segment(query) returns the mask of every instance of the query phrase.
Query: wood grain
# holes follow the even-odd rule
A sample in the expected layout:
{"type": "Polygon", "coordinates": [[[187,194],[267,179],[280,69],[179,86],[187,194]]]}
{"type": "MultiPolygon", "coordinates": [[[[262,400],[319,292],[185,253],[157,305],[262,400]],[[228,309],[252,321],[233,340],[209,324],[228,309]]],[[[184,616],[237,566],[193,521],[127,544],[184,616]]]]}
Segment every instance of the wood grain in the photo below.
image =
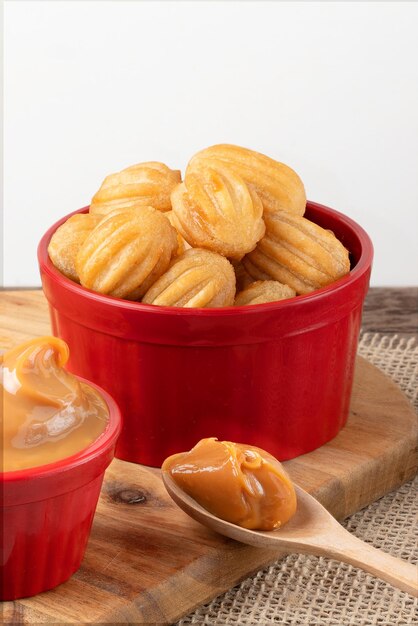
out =
{"type": "MultiPolygon", "coordinates": [[[[107,472],[86,555],[81,568],[67,583],[47,593],[3,605],[4,623],[170,623],[229,588],[254,571],[278,558],[282,553],[243,545],[214,534],[190,519],[172,503],[164,490],[158,470],[115,460],[107,472]]],[[[416,420],[414,410],[395,384],[378,370],[362,359],[358,358],[350,417],[347,425],[335,439],[316,451],[287,462],[286,466],[293,479],[314,495],[339,519],[353,513],[412,477],[416,470],[416,420]]],[[[50,333],[46,304],[42,292],[0,293],[0,330],[2,347],[7,348],[26,338],[50,333]]]]}
{"type": "Polygon", "coordinates": [[[218,533],[246,544],[264,548],[274,548],[302,554],[321,556],[338,560],[359,567],[365,571],[418,598],[418,584],[417,569],[415,565],[371,546],[349,532],[314,498],[299,486],[295,485],[297,497],[297,509],[295,515],[277,532],[255,530],[242,527],[219,518],[211,513],[199,504],[178,485],[163,464],[161,469],[163,482],[168,492],[176,504],[192,518],[218,533]]]}
{"type": "Polygon", "coordinates": [[[408,338],[412,336],[417,336],[418,330],[418,287],[404,287],[402,288],[371,288],[366,298],[363,313],[362,325],[364,331],[371,332],[377,332],[386,335],[397,335],[408,338]]]}

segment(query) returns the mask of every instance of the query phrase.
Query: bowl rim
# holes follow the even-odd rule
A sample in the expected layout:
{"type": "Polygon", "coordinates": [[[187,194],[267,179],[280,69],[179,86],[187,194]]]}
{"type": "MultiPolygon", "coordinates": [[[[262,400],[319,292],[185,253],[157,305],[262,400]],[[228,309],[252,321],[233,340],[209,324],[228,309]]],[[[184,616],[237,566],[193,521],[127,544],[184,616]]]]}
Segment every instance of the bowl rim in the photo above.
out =
{"type": "Polygon", "coordinates": [[[0,472],[0,480],[4,483],[26,481],[29,479],[35,479],[52,477],[61,473],[69,471],[96,459],[106,452],[119,435],[122,427],[122,418],[120,410],[116,402],[109,393],[96,384],[80,376],[75,376],[79,381],[92,387],[101,394],[107,405],[109,412],[109,416],[107,424],[103,432],[92,442],[86,447],[71,455],[47,464],[40,465],[17,470],[7,471],[0,472]]]}
{"type": "Polygon", "coordinates": [[[84,287],[63,275],[52,263],[48,254],[48,245],[53,234],[68,218],[76,214],[89,212],[89,204],[66,215],[55,222],[44,234],[39,243],[37,252],[39,265],[42,271],[55,281],[60,283],[67,289],[82,298],[106,305],[112,308],[147,313],[153,315],[219,318],[237,315],[250,315],[277,310],[284,310],[289,307],[302,306],[306,302],[314,302],[339,291],[363,276],[370,268],[373,257],[373,244],[367,232],[356,222],[351,218],[340,212],[325,205],[308,200],[306,206],[326,215],[330,214],[351,230],[359,239],[361,246],[361,254],[355,266],[348,274],[328,285],[312,292],[279,301],[257,304],[236,306],[199,308],[187,308],[146,304],[136,301],[131,301],[99,293],[84,287]]]}

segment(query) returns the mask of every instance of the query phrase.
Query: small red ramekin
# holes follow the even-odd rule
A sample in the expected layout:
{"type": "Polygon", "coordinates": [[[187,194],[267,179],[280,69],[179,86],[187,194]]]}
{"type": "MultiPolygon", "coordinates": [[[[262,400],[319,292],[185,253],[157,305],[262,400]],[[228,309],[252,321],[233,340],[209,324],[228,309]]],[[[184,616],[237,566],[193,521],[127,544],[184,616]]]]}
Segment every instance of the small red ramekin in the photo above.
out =
{"type": "Polygon", "coordinates": [[[282,301],[250,306],[198,309],[153,306],[105,296],[84,288],[63,276],[51,263],[47,250],[52,233],[70,216],[64,217],[47,231],[39,244],[38,255],[44,292],[49,303],[53,332],[70,345],[69,370],[96,382],[111,393],[121,408],[124,424],[115,455],[126,460],[156,466],[173,453],[191,448],[201,438],[211,436],[255,445],[268,450],[281,460],[289,459],[318,447],[335,436],[347,420],[363,303],[368,288],[373,252],[372,244],[364,229],[343,214],[313,202],[308,202],[306,216],[334,233],[350,251],[352,267],[349,275],[313,293],[282,301]]]}
{"type": "Polygon", "coordinates": [[[105,400],[109,410],[109,421],[104,432],[86,448],[71,456],[50,464],[22,470],[1,473],[1,508],[2,524],[0,578],[1,600],[5,601],[34,595],[53,588],[67,580],[79,567],[84,555],[105,471],[113,458],[116,441],[121,429],[121,418],[119,408],[109,394],[86,380],[80,380],[95,387],[105,400]]]}

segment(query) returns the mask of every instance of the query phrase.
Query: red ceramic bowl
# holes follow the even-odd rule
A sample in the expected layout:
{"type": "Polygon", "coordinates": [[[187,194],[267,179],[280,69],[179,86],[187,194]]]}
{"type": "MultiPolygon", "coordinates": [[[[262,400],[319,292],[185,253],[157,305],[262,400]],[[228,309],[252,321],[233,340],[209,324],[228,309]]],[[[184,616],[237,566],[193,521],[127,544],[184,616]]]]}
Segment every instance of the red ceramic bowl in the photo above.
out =
{"type": "Polygon", "coordinates": [[[121,407],[124,427],[115,452],[119,458],[158,467],[168,455],[191,448],[200,438],[210,436],[257,445],[268,450],[281,460],[289,459],[318,447],[335,436],[347,420],[363,303],[368,287],[373,253],[371,241],[363,229],[349,218],[329,208],[309,201],[306,215],[316,223],[333,231],[351,252],[352,269],[349,275],[314,293],[278,302],[250,306],[209,309],[187,309],[147,305],[100,295],[82,287],[61,275],[53,266],[47,254],[48,243],[55,230],[68,216],[53,225],[42,238],[38,251],[43,287],[50,309],[53,332],[69,344],[71,355],[68,366],[70,370],[95,382],[109,391],[121,407]]]}
{"type": "Polygon", "coordinates": [[[2,522],[0,576],[1,601],[31,596],[55,587],[69,578],[79,567],[85,551],[105,471],[113,458],[116,441],[121,429],[121,418],[119,409],[111,397],[93,384],[106,400],[110,415],[108,424],[104,432],[89,446],[76,454],[51,464],[0,474],[2,486],[1,510],[2,522]]]}

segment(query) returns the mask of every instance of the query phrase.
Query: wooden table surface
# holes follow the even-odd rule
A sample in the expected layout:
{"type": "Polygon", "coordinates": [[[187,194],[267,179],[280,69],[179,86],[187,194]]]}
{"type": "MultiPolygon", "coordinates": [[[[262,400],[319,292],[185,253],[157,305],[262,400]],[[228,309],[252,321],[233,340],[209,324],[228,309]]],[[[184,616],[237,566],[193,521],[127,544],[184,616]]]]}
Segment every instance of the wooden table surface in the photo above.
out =
{"type": "Polygon", "coordinates": [[[396,334],[405,338],[418,337],[418,287],[404,287],[390,288],[388,287],[380,288],[375,287],[370,289],[366,299],[363,313],[362,328],[364,332],[377,332],[383,335],[392,336],[396,334]]]}
{"type": "MultiPolygon", "coordinates": [[[[3,623],[172,623],[195,608],[236,584],[245,576],[276,559],[279,555],[229,541],[208,531],[183,514],[170,500],[162,486],[157,470],[116,460],[108,469],[83,566],[67,583],[36,597],[3,604],[3,623]],[[127,500],[134,493],[141,493],[141,499],[127,500]]],[[[339,518],[343,518],[392,490],[414,475],[416,459],[414,451],[416,418],[412,408],[394,383],[363,359],[358,359],[349,423],[336,438],[321,448],[285,463],[287,468],[296,481],[313,493],[339,518]]],[[[366,302],[363,330],[388,335],[396,334],[408,338],[416,334],[418,289],[372,289],[366,302]]],[[[7,291],[0,292],[0,348],[8,348],[31,335],[47,333],[48,323],[46,301],[41,291],[7,291]]]]}

